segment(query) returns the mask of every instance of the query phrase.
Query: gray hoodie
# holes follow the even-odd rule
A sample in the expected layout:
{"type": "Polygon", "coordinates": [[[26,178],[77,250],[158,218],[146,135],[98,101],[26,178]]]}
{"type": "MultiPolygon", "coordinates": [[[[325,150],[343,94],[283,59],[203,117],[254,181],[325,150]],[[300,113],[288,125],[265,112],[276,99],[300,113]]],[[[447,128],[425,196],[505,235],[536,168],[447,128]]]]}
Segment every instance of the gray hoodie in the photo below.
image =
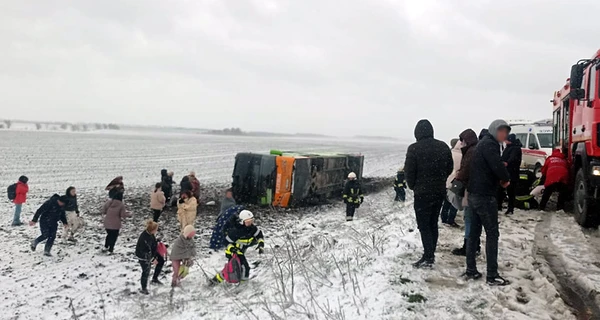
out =
{"type": "Polygon", "coordinates": [[[196,256],[196,252],[194,239],[187,239],[184,235],[180,235],[175,241],[173,245],[170,257],[172,261],[181,260],[191,259],[196,256]]]}

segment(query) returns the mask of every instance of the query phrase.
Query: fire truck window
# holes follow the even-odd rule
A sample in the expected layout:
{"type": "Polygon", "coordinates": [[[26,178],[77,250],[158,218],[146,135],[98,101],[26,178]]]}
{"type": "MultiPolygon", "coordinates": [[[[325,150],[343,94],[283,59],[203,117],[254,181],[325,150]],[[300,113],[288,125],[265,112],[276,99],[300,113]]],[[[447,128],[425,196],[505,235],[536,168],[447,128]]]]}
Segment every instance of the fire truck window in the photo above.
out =
{"type": "Polygon", "coordinates": [[[595,98],[596,92],[595,87],[596,89],[596,74],[597,72],[593,66],[591,69],[590,67],[590,77],[588,83],[588,91],[587,89],[588,95],[588,100],[592,102],[595,98]]]}
{"type": "Polygon", "coordinates": [[[553,119],[553,127],[554,145],[560,145],[560,132],[561,134],[560,126],[561,116],[560,109],[558,109],[554,112],[553,119]]]}

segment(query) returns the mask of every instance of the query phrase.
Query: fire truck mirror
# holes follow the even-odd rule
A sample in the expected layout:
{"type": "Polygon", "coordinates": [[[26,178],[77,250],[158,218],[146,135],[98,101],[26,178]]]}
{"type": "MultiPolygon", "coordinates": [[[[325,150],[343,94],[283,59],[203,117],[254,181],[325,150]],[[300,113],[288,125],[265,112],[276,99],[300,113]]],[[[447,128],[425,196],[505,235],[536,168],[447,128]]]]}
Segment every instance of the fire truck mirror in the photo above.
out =
{"type": "Polygon", "coordinates": [[[581,86],[583,78],[584,66],[581,64],[577,64],[572,66],[570,80],[570,87],[576,89],[582,88],[581,87],[581,86]]]}

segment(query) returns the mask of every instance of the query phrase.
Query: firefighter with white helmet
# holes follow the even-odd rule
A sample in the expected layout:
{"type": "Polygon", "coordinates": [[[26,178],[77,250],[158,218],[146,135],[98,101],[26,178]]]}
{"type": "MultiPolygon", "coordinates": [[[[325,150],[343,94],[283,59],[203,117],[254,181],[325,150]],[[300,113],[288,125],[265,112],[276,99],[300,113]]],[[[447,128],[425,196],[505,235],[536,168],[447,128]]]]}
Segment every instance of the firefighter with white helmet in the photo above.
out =
{"type": "MultiPolygon", "coordinates": [[[[262,231],[254,224],[254,216],[252,212],[248,210],[242,210],[239,214],[237,218],[238,223],[227,231],[227,235],[225,239],[229,243],[224,253],[229,260],[234,254],[238,256],[242,264],[243,268],[242,281],[249,279],[250,267],[245,254],[248,248],[255,245],[259,254],[264,254],[264,239],[262,231]]],[[[213,280],[213,282],[221,283],[225,280],[221,274],[217,274],[213,280]]]]}
{"type": "Polygon", "coordinates": [[[357,179],[357,175],[353,172],[348,173],[348,180],[345,185],[343,196],[344,201],[346,204],[346,221],[352,221],[354,216],[355,210],[363,203],[364,199],[361,187],[359,182],[357,179]]]}

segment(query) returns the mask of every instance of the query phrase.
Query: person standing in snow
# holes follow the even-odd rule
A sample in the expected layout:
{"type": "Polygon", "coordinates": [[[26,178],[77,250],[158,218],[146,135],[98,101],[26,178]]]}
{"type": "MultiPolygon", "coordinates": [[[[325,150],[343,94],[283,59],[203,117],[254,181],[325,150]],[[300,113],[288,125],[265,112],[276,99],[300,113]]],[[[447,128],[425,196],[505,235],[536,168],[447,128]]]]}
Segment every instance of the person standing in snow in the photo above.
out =
{"type": "Polygon", "coordinates": [[[225,197],[221,203],[220,210],[220,215],[222,215],[230,208],[236,206],[236,202],[233,197],[233,192],[231,188],[226,190],[225,197]]]}
{"type": "Polygon", "coordinates": [[[184,272],[180,272],[181,267],[190,268],[193,264],[193,259],[196,255],[195,242],[194,243],[195,230],[193,226],[187,225],[184,229],[183,233],[177,238],[172,246],[172,249],[170,257],[172,262],[173,273],[172,278],[172,287],[175,287],[179,285],[181,279],[187,274],[184,272]]]}
{"type": "Polygon", "coordinates": [[[510,283],[498,274],[498,246],[499,232],[497,202],[497,193],[500,186],[504,188],[508,187],[510,183],[510,176],[504,163],[501,159],[500,146],[506,139],[511,129],[507,122],[503,120],[495,120],[490,124],[489,131],[477,145],[472,159],[469,183],[467,189],[469,194],[468,199],[468,204],[473,213],[472,222],[467,247],[467,269],[464,275],[468,279],[478,279],[483,276],[477,271],[476,258],[477,242],[481,235],[482,227],[486,230],[487,284],[504,286],[510,283]]]}
{"type": "Polygon", "coordinates": [[[435,254],[438,238],[438,221],[441,208],[446,195],[446,180],[453,170],[453,162],[450,148],[444,142],[434,139],[434,128],[428,120],[420,120],[417,124],[414,132],[417,142],[410,145],[407,151],[405,163],[405,171],[408,187],[414,191],[414,206],[418,228],[420,232],[423,245],[424,253],[420,260],[412,265],[417,268],[432,267],[435,261],[435,254]]]}
{"type": "Polygon", "coordinates": [[[188,191],[190,191],[190,193],[193,189],[193,186],[191,182],[190,177],[189,175],[183,177],[180,183],[180,194],[182,194],[188,191]]]}
{"type": "MultiPolygon", "coordinates": [[[[467,129],[460,134],[459,136],[462,146],[461,150],[462,156],[460,167],[456,174],[456,180],[460,182],[465,189],[468,186],[470,178],[470,169],[473,156],[478,140],[476,133],[471,129],[467,129]]],[[[452,254],[462,256],[466,256],[466,249],[471,227],[472,215],[472,211],[468,204],[468,191],[464,189],[464,194],[462,202],[464,209],[464,215],[465,229],[463,247],[452,250],[452,254]]],[[[480,250],[479,239],[477,239],[478,253],[480,250]]]]}
{"type": "MultiPolygon", "coordinates": [[[[508,194],[508,208],[505,215],[510,215],[514,213],[514,209],[516,194],[516,187],[520,177],[520,170],[522,159],[522,145],[520,140],[516,138],[516,134],[510,134],[507,139],[505,151],[502,153],[501,160],[504,162],[509,173],[511,182],[506,189],[506,193],[508,194]]],[[[498,207],[502,209],[502,202],[505,197],[505,189],[499,187],[498,203],[498,207]]]]}
{"type": "Polygon", "coordinates": [[[405,202],[406,198],[406,181],[405,177],[404,168],[400,168],[397,173],[394,184],[394,189],[396,193],[395,201],[405,202]]]}
{"type": "Polygon", "coordinates": [[[151,209],[153,213],[153,221],[158,223],[160,216],[163,211],[166,204],[166,197],[162,189],[162,183],[157,183],[151,195],[151,209]]]}
{"type": "Polygon", "coordinates": [[[115,245],[117,241],[122,224],[122,219],[133,216],[126,211],[123,201],[123,193],[118,193],[113,196],[113,198],[108,200],[103,207],[102,212],[104,216],[104,225],[107,234],[106,236],[104,248],[102,250],[103,253],[113,254],[115,245]]]}
{"type": "Polygon", "coordinates": [[[557,210],[561,210],[564,209],[564,205],[569,189],[568,190],[569,174],[568,163],[563,153],[561,153],[560,149],[554,149],[552,155],[546,159],[541,171],[542,175],[542,179],[544,182],[545,189],[540,204],[540,210],[544,211],[552,193],[558,191],[559,194],[557,206],[557,210]]]}
{"type": "Polygon", "coordinates": [[[353,221],[354,215],[357,208],[363,203],[364,199],[360,183],[357,179],[356,173],[352,172],[348,176],[348,180],[345,185],[343,193],[343,199],[346,205],[346,221],[353,221]]]}
{"type": "Polygon", "coordinates": [[[82,225],[81,224],[80,213],[77,200],[77,192],[75,187],[71,186],[66,191],[65,196],[67,201],[64,208],[66,215],[69,227],[67,241],[76,241],[74,237],[76,233],[82,225]]]}
{"type": "Polygon", "coordinates": [[[183,232],[185,226],[190,225],[194,226],[197,214],[197,210],[198,204],[196,198],[194,198],[190,190],[186,191],[186,192],[181,194],[181,198],[178,202],[178,220],[181,225],[181,231],[183,232]]]}
{"type": "Polygon", "coordinates": [[[41,235],[31,242],[31,250],[35,251],[38,244],[46,240],[44,251],[44,256],[51,256],[51,250],[56,237],[58,226],[58,221],[61,221],[66,230],[68,228],[68,224],[65,213],[64,208],[67,201],[66,196],[60,196],[56,193],[38,209],[29,224],[30,226],[34,226],[39,220],[41,235]]]}
{"type": "Polygon", "coordinates": [[[147,295],[149,294],[147,287],[150,273],[152,265],[154,264],[155,268],[151,284],[162,285],[158,278],[159,277],[165,261],[163,257],[157,252],[158,242],[156,238],[156,235],[158,231],[158,224],[152,220],[147,220],[145,231],[141,233],[140,237],[138,239],[135,252],[142,270],[141,281],[140,279],[141,285],[140,293],[147,295]]]}
{"type": "Polygon", "coordinates": [[[172,176],[166,169],[162,169],[161,172],[161,189],[166,199],[165,203],[169,203],[170,200],[172,196],[172,187],[173,183],[172,176]]]}
{"type": "Polygon", "coordinates": [[[113,200],[115,196],[120,193],[123,194],[124,192],[124,188],[123,177],[121,176],[117,176],[119,177],[114,178],[107,186],[104,190],[109,191],[109,198],[113,200]]]}
{"type": "MultiPolygon", "coordinates": [[[[250,266],[246,257],[246,252],[249,247],[257,245],[258,253],[262,255],[264,252],[264,239],[262,231],[254,224],[254,218],[253,213],[247,210],[243,210],[239,215],[239,225],[229,230],[226,239],[228,243],[225,253],[227,259],[231,259],[233,254],[236,254],[239,258],[243,267],[242,281],[246,281],[249,279],[250,271],[250,266]]],[[[211,281],[212,284],[222,283],[225,279],[223,275],[219,273],[211,281]]]]}
{"type": "MultiPolygon", "coordinates": [[[[454,166],[453,171],[448,178],[446,184],[447,188],[452,188],[452,182],[456,176],[457,172],[460,168],[462,156],[460,149],[462,145],[459,141],[459,139],[451,139],[451,145],[452,149],[451,149],[453,161],[454,166]]],[[[453,206],[447,198],[445,198],[442,206],[441,213],[441,217],[442,223],[454,227],[458,228],[459,226],[455,221],[458,209],[453,206]]]]}
{"type": "Polygon", "coordinates": [[[20,176],[17,182],[14,186],[14,199],[11,200],[15,205],[15,207],[13,219],[12,226],[19,226],[23,225],[20,215],[21,215],[22,209],[23,204],[25,204],[27,200],[27,194],[29,190],[28,181],[28,177],[24,176],[20,176]]]}

